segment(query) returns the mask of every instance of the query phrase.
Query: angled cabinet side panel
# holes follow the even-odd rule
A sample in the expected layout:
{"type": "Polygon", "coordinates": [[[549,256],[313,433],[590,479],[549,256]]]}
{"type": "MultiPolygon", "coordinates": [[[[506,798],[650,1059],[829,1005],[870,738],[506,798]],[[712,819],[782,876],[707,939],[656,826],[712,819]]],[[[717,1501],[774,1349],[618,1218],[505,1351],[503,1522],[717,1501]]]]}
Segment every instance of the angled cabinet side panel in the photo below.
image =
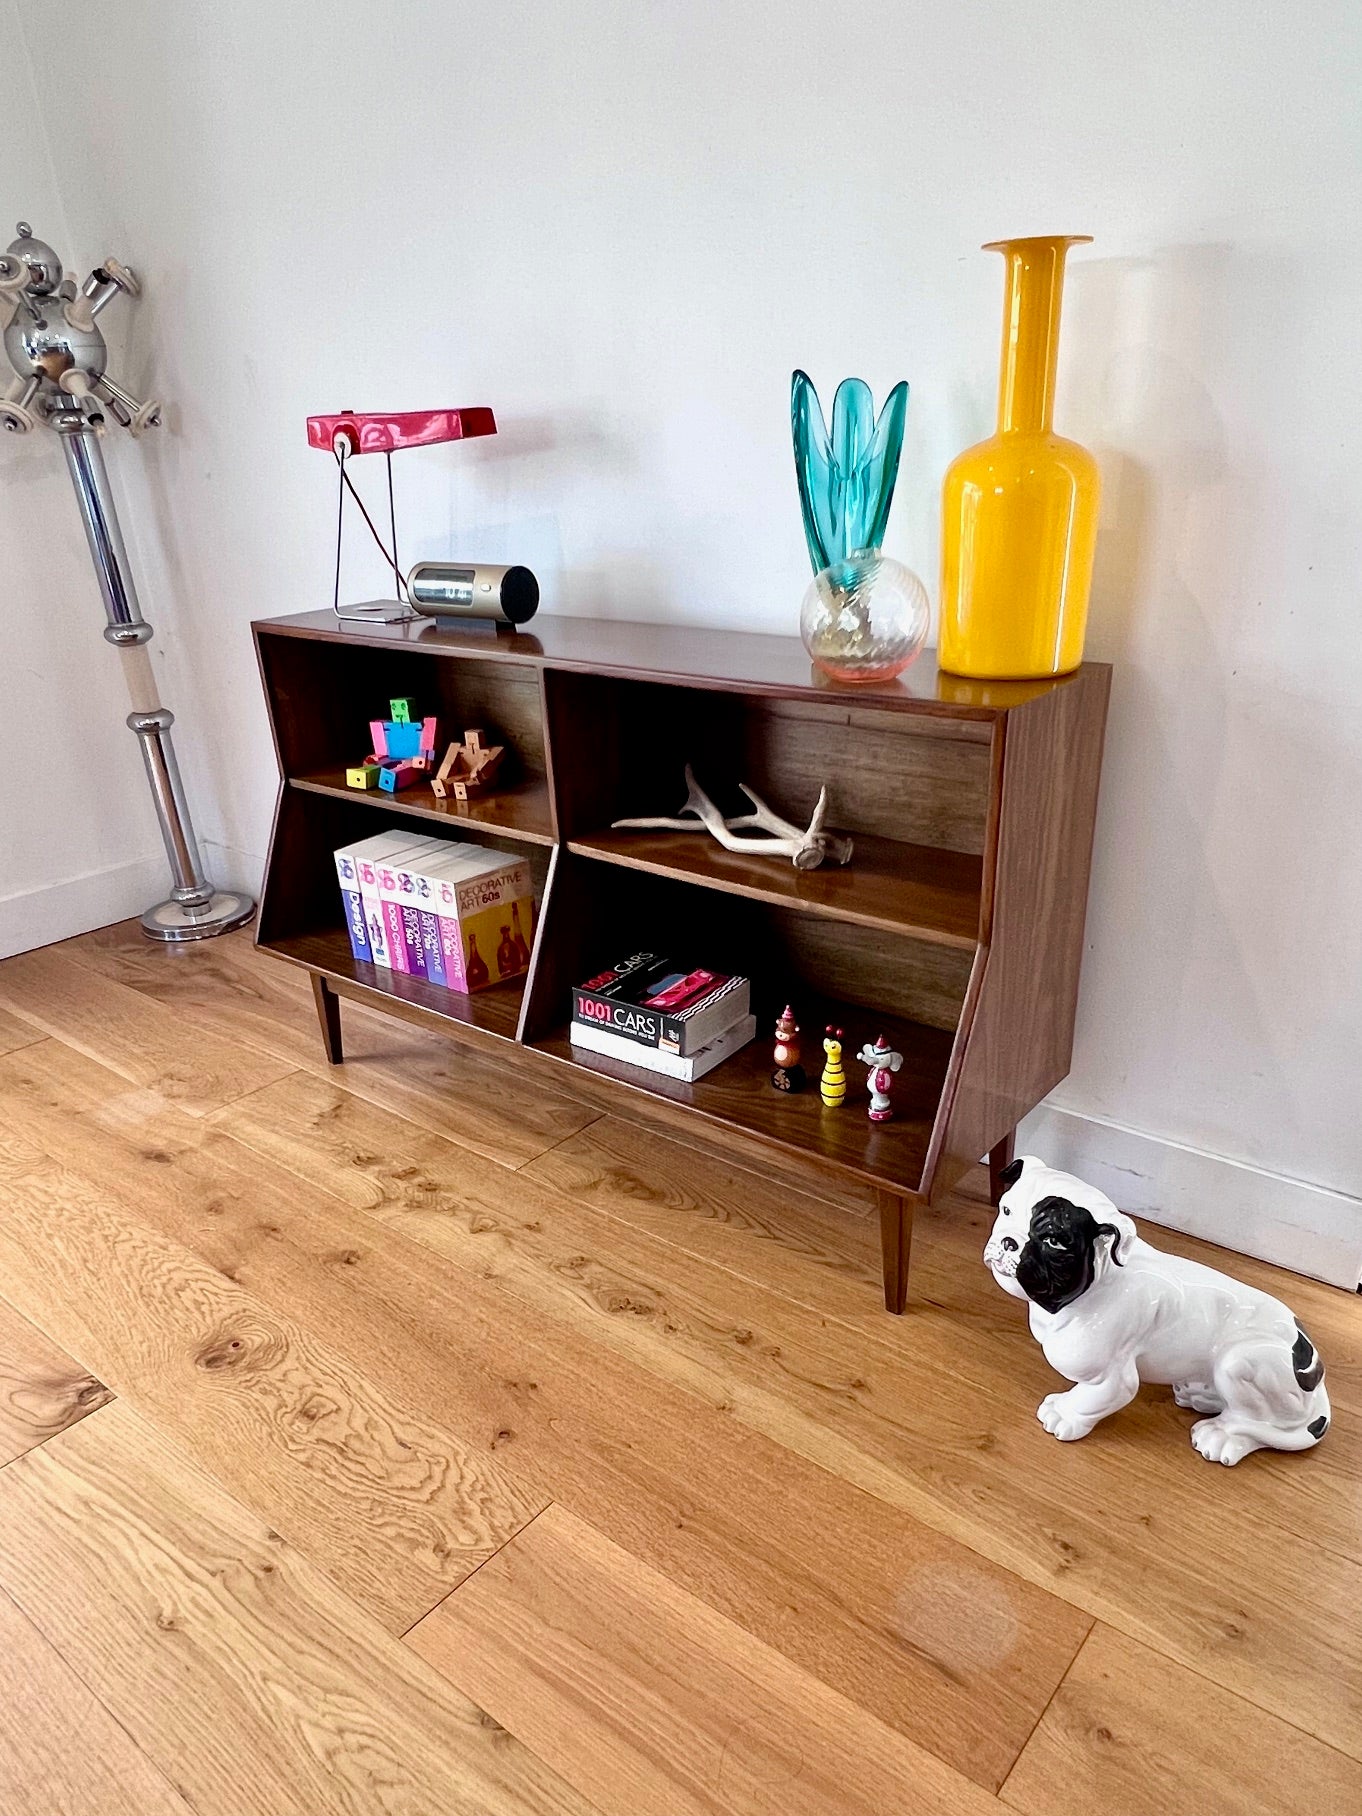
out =
{"type": "Polygon", "coordinates": [[[1069,1072],[1110,675],[1106,665],[1090,665],[1068,684],[1009,712],[1004,735],[990,939],[980,954],[977,993],[930,1190],[936,1197],[1000,1141],[1069,1072]]]}

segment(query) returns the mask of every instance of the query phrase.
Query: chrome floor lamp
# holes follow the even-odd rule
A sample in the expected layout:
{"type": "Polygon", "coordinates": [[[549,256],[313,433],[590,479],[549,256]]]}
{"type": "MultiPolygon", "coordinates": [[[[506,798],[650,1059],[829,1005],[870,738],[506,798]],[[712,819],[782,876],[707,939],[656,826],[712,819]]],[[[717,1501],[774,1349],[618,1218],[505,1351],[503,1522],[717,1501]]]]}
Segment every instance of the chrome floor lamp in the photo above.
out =
{"type": "Polygon", "coordinates": [[[0,423],[10,433],[24,433],[43,421],[60,437],[107,614],[104,637],[120,652],[133,706],[126,723],[138,736],[174,882],[169,897],[146,910],[140,919],[146,935],[173,944],[210,937],[246,923],[254,912],[254,901],[242,893],[215,890],[203,869],[171,737],[173,714],[160,703],[147,645],[154,631],[141,614],[99,440],[108,414],[135,436],[160,423],[160,405],[140,402],[108,376],[106,345],[96,319],[114,296],[140,294],[134,274],[111,258],[95,269],[79,289],[50,246],[34,237],[27,223],[19,222],[16,237],[0,260],[0,315],[5,351],[15,376],[0,404],[0,423]]]}

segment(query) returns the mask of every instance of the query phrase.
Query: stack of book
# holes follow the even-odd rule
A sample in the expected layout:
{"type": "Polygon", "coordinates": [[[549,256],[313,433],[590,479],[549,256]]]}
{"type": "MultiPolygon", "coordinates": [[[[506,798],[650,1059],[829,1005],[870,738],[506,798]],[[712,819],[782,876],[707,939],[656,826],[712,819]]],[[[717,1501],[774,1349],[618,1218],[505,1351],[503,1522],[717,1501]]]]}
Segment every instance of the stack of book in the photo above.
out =
{"type": "Polygon", "coordinates": [[[357,960],[423,979],[463,993],[472,993],[528,971],[534,924],[534,896],[528,861],[512,853],[394,830],[340,848],[334,853],[352,951],[357,960]]]}
{"type": "Polygon", "coordinates": [[[745,1045],[755,1036],[755,1018],[750,1012],[750,984],[746,978],[686,967],[658,954],[640,952],[574,988],[570,1040],[579,1047],[686,1083],[699,1079],[745,1045]]]}

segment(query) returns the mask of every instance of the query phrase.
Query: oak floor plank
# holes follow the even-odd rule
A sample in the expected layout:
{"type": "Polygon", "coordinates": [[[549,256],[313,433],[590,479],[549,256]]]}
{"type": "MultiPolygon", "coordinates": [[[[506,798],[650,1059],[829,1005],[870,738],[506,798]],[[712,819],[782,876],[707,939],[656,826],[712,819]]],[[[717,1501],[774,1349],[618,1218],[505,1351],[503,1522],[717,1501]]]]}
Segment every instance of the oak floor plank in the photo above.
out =
{"type": "Polygon", "coordinates": [[[41,1028],[4,1009],[0,1009],[0,1055],[34,1043],[45,1037],[41,1028]]]}
{"type": "Polygon", "coordinates": [[[1350,1753],[1362,1754],[1362,1630],[1351,1615],[1362,1594],[1362,1433],[1340,1428],[1310,1458],[1261,1456],[1232,1474],[1206,1466],[1187,1442],[1189,1417],[1165,1396],[1144,1398],[1081,1445],[1057,1446],[1034,1420],[1034,1408],[1055,1378],[996,1286],[965,1321],[931,1306],[902,1324],[872,1312],[887,1335],[873,1340],[840,1318],[815,1318],[783,1296],[682,1254],[610,1216],[587,1220],[556,1198],[511,1197],[499,1181],[488,1190],[453,1153],[310,1081],[292,1078],[224,1111],[222,1120],[258,1148],[467,1268],[481,1268],[520,1297],[530,1318],[560,1318],[727,1415],[991,1559],[1350,1753]]]}
{"type": "Polygon", "coordinates": [[[51,947],[21,955],[0,963],[0,1003],[52,1037],[110,1067],[137,1089],[152,1091],[171,1100],[190,1113],[204,1114],[293,1070],[291,1064],[201,1030],[188,1040],[183,1022],[172,1009],[95,972],[61,948],[51,947]]]}
{"type": "Polygon", "coordinates": [[[1362,1765],[1139,1644],[1099,1624],[1086,1642],[1001,1791],[1003,1802],[1028,1816],[1071,1816],[1078,1811],[1100,1812],[1102,1816],[1305,1816],[1356,1816],[1362,1809],[1362,1765]]]}
{"type": "MultiPolygon", "coordinates": [[[[176,1440],[231,1491],[293,1539],[343,1587],[394,1631],[405,1630],[544,1505],[508,1482],[494,1462],[383,1393],[354,1363],[132,1215],[114,1193],[54,1164],[46,1171],[0,1184],[0,1276],[7,1292],[35,1321],[176,1440]]],[[[267,1242],[278,1228],[243,1195],[243,1212],[267,1242]]],[[[201,1200],[209,1219],[225,1215],[225,1192],[201,1200]]]]}
{"type": "MultiPolygon", "coordinates": [[[[594,1208],[750,1279],[808,1303],[821,1317],[836,1316],[874,1343],[902,1346],[902,1327],[883,1318],[878,1299],[881,1278],[878,1222],[735,1166],[727,1159],[685,1146],[651,1128],[608,1115],[527,1164],[522,1171],[594,1208]]],[[[917,1212],[911,1313],[943,1315],[972,1334],[1004,1338],[1011,1348],[1025,1324],[1025,1309],[1001,1295],[980,1259],[994,1213],[987,1199],[987,1172],[979,1169],[977,1190],[958,1190],[942,1203],[917,1212]]],[[[1349,1294],[1152,1224],[1145,1233],[1159,1246],[1230,1272],[1293,1305],[1330,1363],[1330,1386],[1335,1405],[1362,1409],[1362,1359],[1356,1343],[1357,1307],[1349,1294]]]]}
{"type": "Polygon", "coordinates": [[[192,1809],[7,1595],[0,1591],[0,1796],[6,1816],[193,1816],[192,1809]]]}
{"type": "MultiPolygon", "coordinates": [[[[734,1420],[728,1411],[618,1353],[611,1324],[576,1310],[576,1295],[532,1310],[496,1276],[508,1202],[549,1219],[584,1215],[564,1199],[327,1086],[297,1078],[305,1109],[325,1123],[358,1116],[348,1139],[378,1138],[355,1177],[374,1167],[439,1219],[463,1223],[456,1264],[235,1143],[218,1123],[187,1119],[165,1105],[140,1125],[103,1117],[101,1070],[54,1044],[0,1062],[0,1112],[20,1114],[39,1138],[76,1144],[103,1181],[161,1233],[347,1354],[393,1402],[452,1431],[539,1502],[559,1498],[647,1562],[970,1775],[1000,1783],[1088,1629],[1089,1618],[734,1420]],[[449,1185],[419,1161],[423,1153],[445,1171],[449,1185]]],[[[285,1121],[290,1099],[263,1103],[265,1117],[285,1121]]]]}
{"type": "Polygon", "coordinates": [[[808,1816],[883,1816],[892,1809],[919,1808],[950,1816],[987,1816],[998,1809],[993,1797],[629,1555],[572,1514],[554,1505],[407,1636],[407,1642],[610,1816],[749,1816],[784,1808],[808,1816]]]}
{"type": "MultiPolygon", "coordinates": [[[[177,1785],[198,1816],[533,1816],[592,1816],[584,1801],[448,1682],[353,1605],[270,1526],[237,1504],[122,1403],[111,1406],[0,1473],[0,1582],[140,1748],[177,1785]]],[[[120,1816],[125,1805],[86,1802],[70,1816],[120,1816]]],[[[179,1809],[149,1800],[135,1807],[139,1816],[179,1809]]]]}
{"type": "MultiPolygon", "coordinates": [[[[905,1328],[879,1310],[879,1230],[806,1198],[788,1205],[784,1188],[606,1117],[523,1169],[614,1220],[667,1240],[752,1282],[758,1304],[770,1286],[817,1312],[816,1332],[832,1319],[846,1326],[868,1353],[929,1353],[955,1377],[970,1370],[981,1385],[1006,1392],[1027,1438],[1045,1452],[1044,1435],[1030,1429],[1025,1417],[1059,1382],[1028,1335],[1024,1308],[1001,1293],[979,1259],[994,1213],[988,1203],[959,1197],[918,1214],[915,1242],[911,1343],[904,1343],[905,1328]]],[[[1159,1245],[1236,1273],[1294,1306],[1324,1353],[1336,1417],[1330,1440],[1301,1471],[1298,1458],[1261,1452],[1250,1465],[1256,1507],[1282,1530],[1362,1564],[1362,1420],[1346,1418],[1347,1411],[1362,1412],[1362,1370],[1355,1301],[1344,1293],[1167,1231],[1150,1231],[1159,1245]]],[[[1063,1462],[1081,1474],[1094,1447],[1120,1455],[1123,1466],[1145,1471],[1163,1444],[1185,1451],[1193,1415],[1175,1408],[1170,1389],[1145,1388],[1137,1401],[1063,1462]]],[[[252,1100],[242,1100],[243,1118],[253,1117],[252,1100]]]]}
{"type": "MultiPolygon", "coordinates": [[[[600,1111],[564,1093],[532,1083],[474,1049],[346,1001],[343,1008],[346,1089],[507,1166],[517,1167],[596,1119],[600,1111]]],[[[134,921],[79,937],[59,950],[87,974],[110,978],[209,1038],[321,1078],[339,1077],[323,1053],[307,973],[256,950],[246,930],[187,948],[155,947],[143,937],[134,921]]],[[[98,1045],[81,1049],[102,1060],[98,1045]]]]}
{"type": "Polygon", "coordinates": [[[528,1163],[521,1171],[583,1204],[668,1241],[701,1258],[798,1300],[812,1301],[820,1315],[840,1315],[872,1330],[883,1312],[879,1224],[868,1203],[859,1210],[793,1191],[778,1180],[737,1167],[730,1160],[679,1144],[644,1125],[609,1114],[528,1163]]]}
{"type": "Polygon", "coordinates": [[[0,1467],[94,1411],[111,1397],[108,1388],[78,1364],[4,1300],[0,1298],[0,1467]]]}

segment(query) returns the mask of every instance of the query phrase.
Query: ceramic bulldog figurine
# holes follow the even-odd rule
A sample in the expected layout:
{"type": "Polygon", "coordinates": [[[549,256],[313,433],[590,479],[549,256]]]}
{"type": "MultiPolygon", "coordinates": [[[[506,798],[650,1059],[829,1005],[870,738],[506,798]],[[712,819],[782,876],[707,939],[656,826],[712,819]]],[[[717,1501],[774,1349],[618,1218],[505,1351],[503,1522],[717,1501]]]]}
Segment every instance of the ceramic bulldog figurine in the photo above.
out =
{"type": "Polygon", "coordinates": [[[1003,1290],[1030,1303],[1030,1329],[1053,1369],[1076,1384],[1069,1391],[1046,1396],[1036,1414],[1046,1430],[1065,1442],[1079,1439],[1134,1398],[1142,1381],[1172,1386],[1177,1403],[1205,1415],[1191,1427],[1191,1441],[1202,1457],[1231,1467],[1254,1449],[1307,1450],[1322,1439],[1331,1420],[1322,1360],[1292,1313],[1279,1300],[1207,1267],[1158,1250],[1140,1238],[1133,1222],[1097,1189],[1028,1155],[1010,1163],[1001,1176],[1005,1189],[983,1257],[1003,1290]]]}

